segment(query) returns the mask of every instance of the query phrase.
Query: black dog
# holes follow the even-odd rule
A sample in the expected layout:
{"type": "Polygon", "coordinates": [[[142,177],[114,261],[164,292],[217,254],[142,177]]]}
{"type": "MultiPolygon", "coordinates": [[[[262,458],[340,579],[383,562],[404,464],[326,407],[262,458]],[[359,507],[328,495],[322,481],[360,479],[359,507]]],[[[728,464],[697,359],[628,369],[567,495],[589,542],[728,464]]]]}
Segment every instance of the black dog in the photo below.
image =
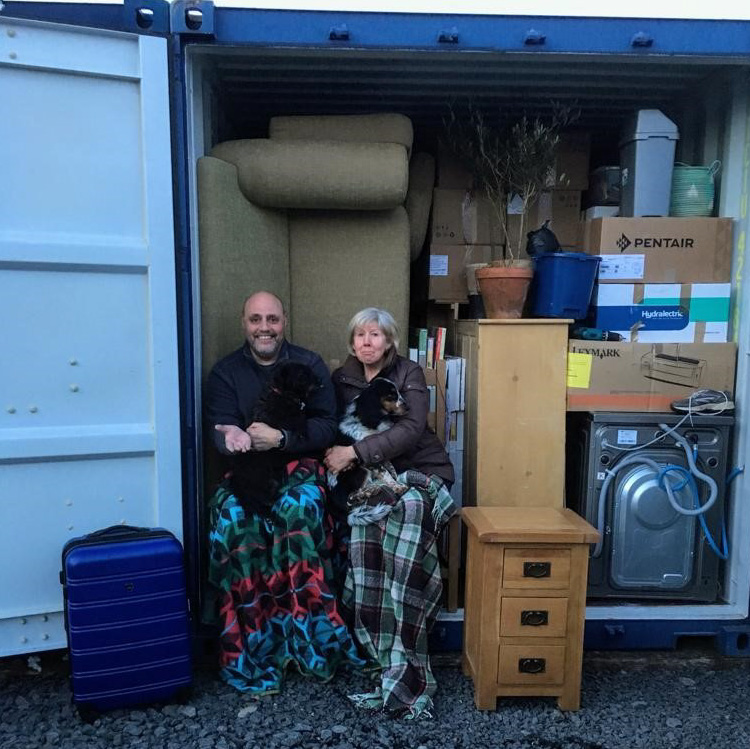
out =
{"type": "MultiPolygon", "coordinates": [[[[253,422],[262,422],[276,429],[302,433],[306,431],[306,407],[309,397],[320,387],[320,383],[309,366],[295,362],[287,362],[279,365],[272,375],[253,412],[253,422]]],[[[290,454],[282,451],[271,451],[240,453],[236,455],[234,470],[230,480],[233,494],[239,499],[245,511],[267,516],[273,503],[278,499],[278,493],[285,477],[285,467],[291,458],[290,454]]]]}
{"type": "MultiPolygon", "coordinates": [[[[370,435],[385,431],[393,426],[393,419],[406,413],[408,408],[396,385],[389,379],[377,376],[368,385],[348,406],[339,424],[339,433],[336,441],[338,445],[348,446],[370,435]]],[[[330,501],[335,513],[343,514],[373,498],[386,487],[399,497],[409,488],[395,480],[396,472],[390,462],[384,462],[378,466],[370,468],[356,466],[337,475],[327,473],[331,494],[330,501]]]]}

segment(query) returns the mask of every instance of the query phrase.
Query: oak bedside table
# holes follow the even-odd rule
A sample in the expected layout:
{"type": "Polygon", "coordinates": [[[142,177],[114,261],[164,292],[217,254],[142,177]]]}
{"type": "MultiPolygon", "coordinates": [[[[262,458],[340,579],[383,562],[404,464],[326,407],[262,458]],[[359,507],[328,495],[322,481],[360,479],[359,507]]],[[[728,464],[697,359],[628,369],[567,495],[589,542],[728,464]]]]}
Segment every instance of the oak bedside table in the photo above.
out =
{"type": "Polygon", "coordinates": [[[476,707],[480,709],[495,709],[497,696],[556,696],[560,710],[575,710],[579,708],[589,544],[598,541],[598,531],[571,510],[552,507],[465,507],[461,515],[468,529],[467,572],[464,629],[463,670],[474,682],[476,707]]]}

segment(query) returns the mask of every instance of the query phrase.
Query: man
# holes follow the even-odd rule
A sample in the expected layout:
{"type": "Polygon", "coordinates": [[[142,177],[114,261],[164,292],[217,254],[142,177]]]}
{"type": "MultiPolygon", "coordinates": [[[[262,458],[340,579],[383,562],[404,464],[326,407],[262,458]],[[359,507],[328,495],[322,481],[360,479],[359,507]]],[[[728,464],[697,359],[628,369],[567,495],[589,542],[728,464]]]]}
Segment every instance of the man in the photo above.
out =
{"type": "Polygon", "coordinates": [[[214,610],[209,613],[220,629],[220,673],[223,679],[240,691],[262,694],[279,692],[286,665],[293,662],[301,673],[328,680],[340,664],[363,665],[339,612],[332,588],[331,549],[331,524],[325,511],[326,487],[323,466],[316,458],[333,442],[336,431],[335,398],[329,372],[318,354],[285,341],[286,317],[281,299],[263,290],[245,299],[241,320],[246,342],[243,346],[217,363],[208,377],[205,402],[207,422],[218,451],[230,455],[250,451],[280,451],[290,453],[285,478],[266,518],[245,510],[225,481],[210,500],[210,560],[208,580],[214,610]],[[254,408],[276,366],[286,360],[308,364],[322,384],[306,403],[307,425],[306,434],[282,431],[252,419],[254,408]]]}
{"type": "Polygon", "coordinates": [[[245,342],[243,346],[217,363],[209,375],[206,392],[206,414],[216,447],[224,454],[275,449],[291,453],[316,454],[332,444],[337,430],[335,397],[328,370],[318,354],[287,342],[285,338],[286,317],[282,302],[276,295],[262,291],[249,296],[243,304],[242,320],[245,342]],[[307,405],[307,435],[288,434],[262,423],[252,423],[252,414],[258,399],[278,362],[289,360],[308,364],[321,383],[321,387],[310,399],[307,405]]]}

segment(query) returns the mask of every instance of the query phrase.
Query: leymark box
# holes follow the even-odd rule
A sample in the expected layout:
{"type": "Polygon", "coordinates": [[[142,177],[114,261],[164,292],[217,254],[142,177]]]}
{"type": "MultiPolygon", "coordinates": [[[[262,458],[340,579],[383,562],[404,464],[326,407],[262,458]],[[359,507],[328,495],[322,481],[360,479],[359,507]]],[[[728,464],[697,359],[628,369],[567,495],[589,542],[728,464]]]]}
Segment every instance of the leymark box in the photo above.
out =
{"type": "Polygon", "coordinates": [[[669,412],[671,403],[675,400],[685,398],[695,390],[702,388],[733,391],[737,348],[734,343],[696,344],[654,344],[615,342],[570,341],[568,353],[567,405],[568,411],[669,412]]]}
{"type": "Polygon", "coordinates": [[[729,316],[731,284],[603,284],[598,286],[590,311],[593,326],[605,330],[617,332],[627,341],[646,343],[723,343],[729,340],[729,316]]]}
{"type": "Polygon", "coordinates": [[[584,223],[583,248],[588,253],[602,256],[599,272],[599,282],[604,283],[640,282],[645,283],[725,283],[730,281],[732,246],[732,219],[703,217],[685,218],[661,217],[614,217],[595,219],[584,223]]]}

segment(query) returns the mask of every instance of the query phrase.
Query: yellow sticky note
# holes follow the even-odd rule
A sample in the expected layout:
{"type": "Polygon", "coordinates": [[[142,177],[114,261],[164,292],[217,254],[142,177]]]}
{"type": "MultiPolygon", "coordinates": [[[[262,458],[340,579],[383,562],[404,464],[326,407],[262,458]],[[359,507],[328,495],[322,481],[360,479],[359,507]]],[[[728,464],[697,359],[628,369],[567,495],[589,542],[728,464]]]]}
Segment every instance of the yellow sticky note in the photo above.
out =
{"type": "Polygon", "coordinates": [[[567,387],[572,388],[588,388],[590,384],[593,356],[590,354],[572,352],[568,354],[567,369],[567,387]]]}

